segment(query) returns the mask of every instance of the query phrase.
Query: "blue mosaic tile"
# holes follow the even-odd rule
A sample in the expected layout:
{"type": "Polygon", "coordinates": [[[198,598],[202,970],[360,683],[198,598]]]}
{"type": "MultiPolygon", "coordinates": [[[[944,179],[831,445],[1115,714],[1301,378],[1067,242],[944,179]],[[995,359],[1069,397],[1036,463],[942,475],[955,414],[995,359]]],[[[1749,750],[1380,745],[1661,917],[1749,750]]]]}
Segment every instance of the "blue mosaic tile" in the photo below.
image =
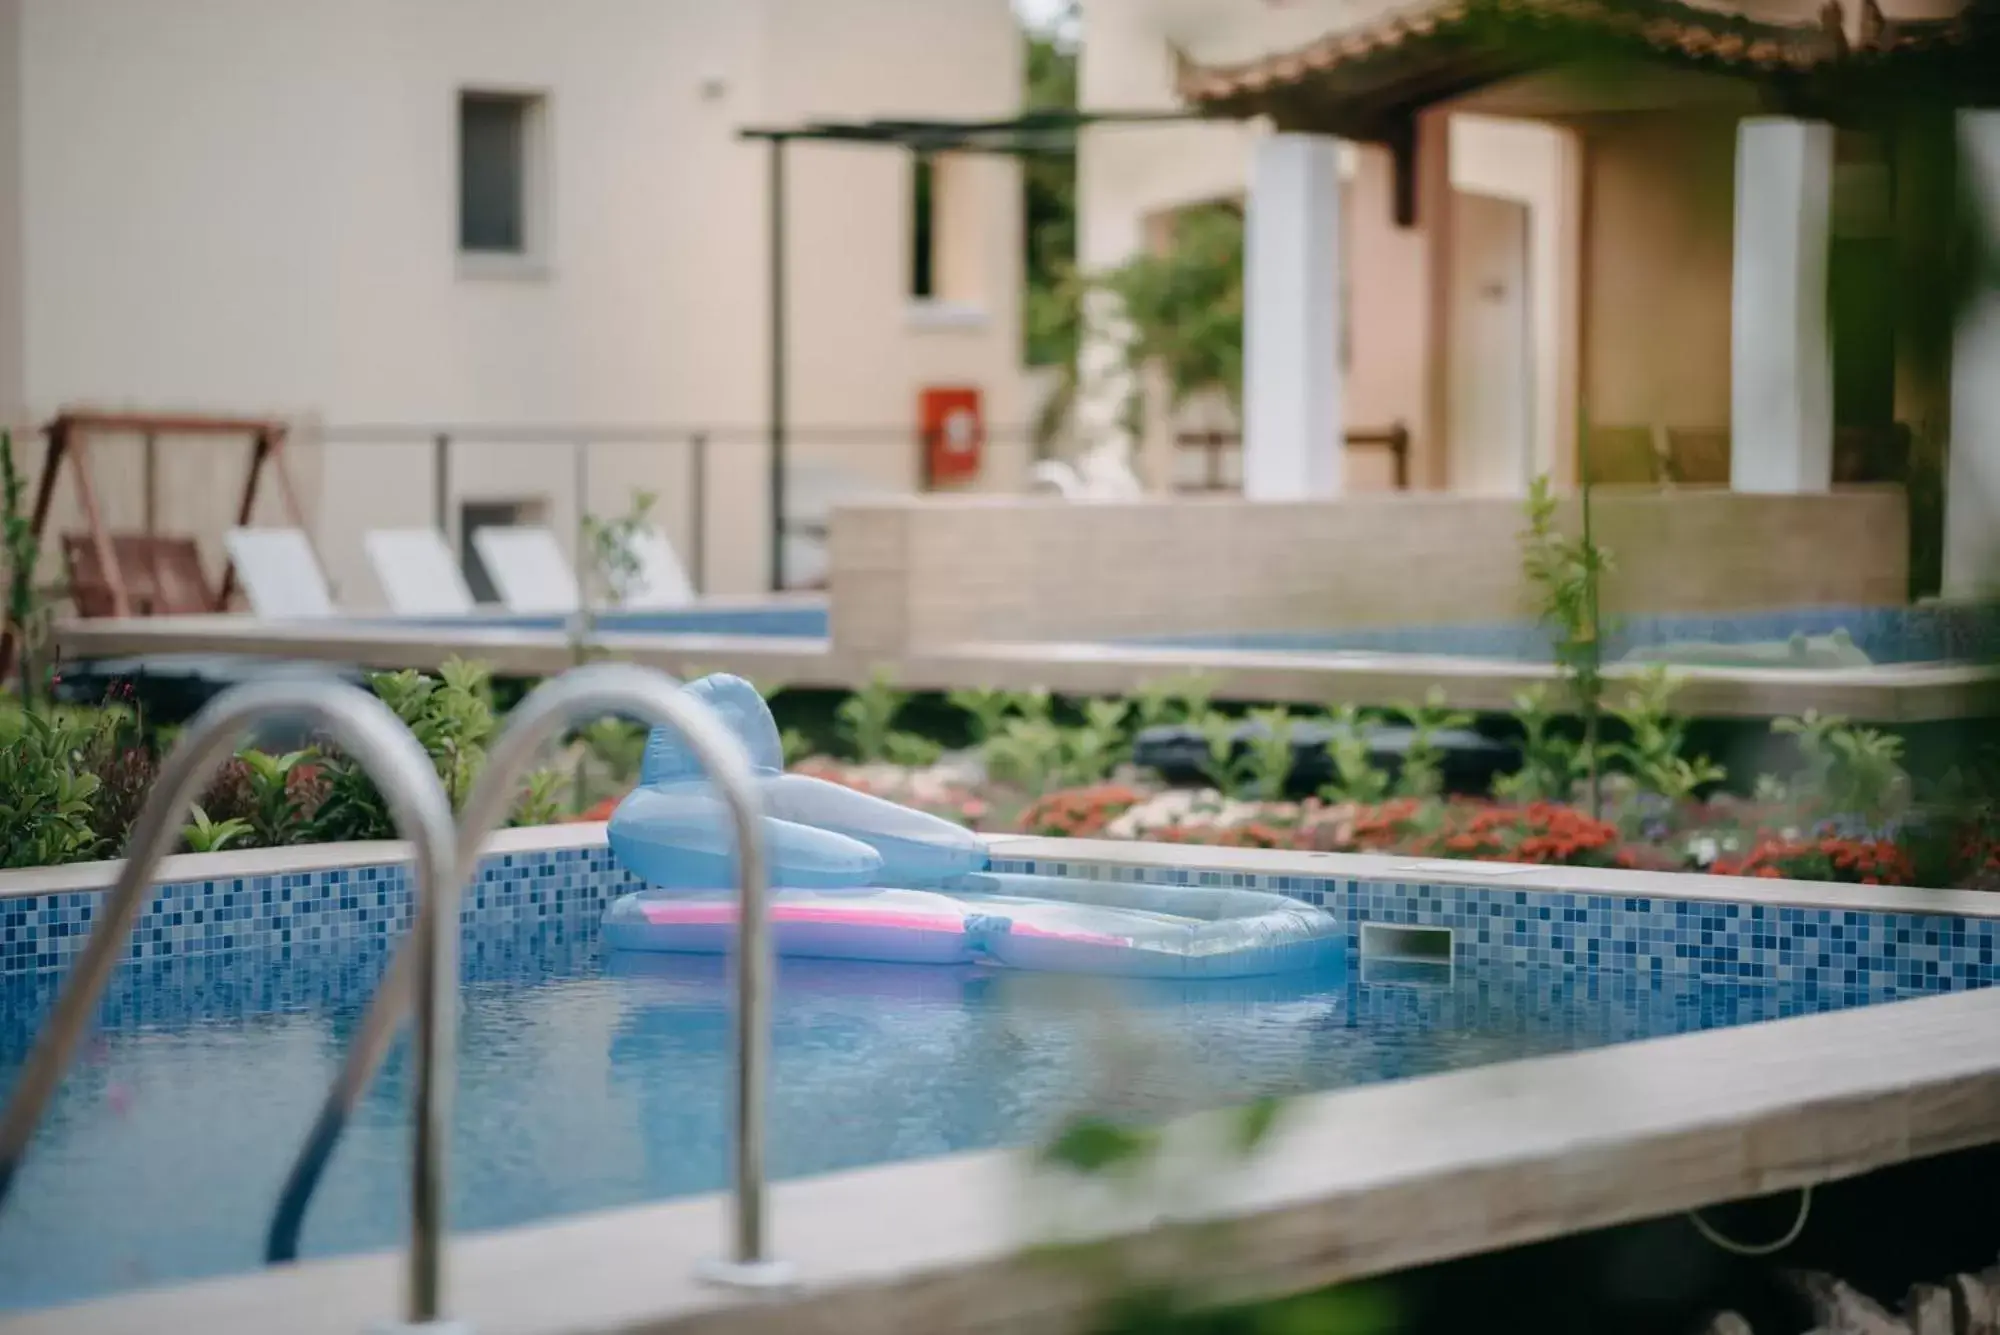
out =
{"type": "MultiPolygon", "coordinates": [[[[276,875],[166,883],[156,887],[133,932],[125,957],[131,961],[150,961],[252,950],[328,947],[372,939],[388,942],[408,928],[413,900],[407,867],[389,865],[276,875]]],[[[637,886],[614,862],[607,848],[554,850],[489,857],[464,892],[459,913],[466,955],[475,955],[489,935],[535,924],[595,924],[608,900],[637,886]]],[[[0,974],[66,968],[92,928],[103,894],[91,891],[0,900],[0,974]]]]}
{"type": "MultiPolygon", "coordinates": [[[[1796,908],[1617,895],[1194,869],[1095,865],[1087,861],[996,859],[994,870],[1144,883],[1273,891],[1321,908],[1345,923],[1350,948],[1358,952],[1362,926],[1372,923],[1451,929],[1454,964],[1477,971],[1528,970],[1788,985],[1879,996],[1963,990],[1992,984],[2000,970],[2000,920],[1818,908],[1796,908]]],[[[143,965],[273,951],[308,958],[324,952],[365,959],[382,957],[410,923],[411,887],[405,867],[378,866],[164,884],[156,888],[127,950],[128,960],[143,965]]],[[[639,885],[601,847],[514,853],[485,859],[459,910],[462,948],[469,969],[498,966],[550,943],[592,942],[605,904],[639,885]]],[[[58,973],[67,967],[93,926],[102,904],[100,892],[70,892],[0,901],[0,977],[58,973]]]]}
{"type": "Polygon", "coordinates": [[[1522,889],[1122,867],[1008,858],[996,870],[1172,884],[1213,885],[1278,892],[1325,909],[1346,922],[1350,949],[1358,952],[1364,923],[1451,929],[1455,965],[1474,970],[1548,969],[1798,985],[1881,997],[1965,990],[1994,983],[2000,920],[1818,908],[1814,909],[1522,889]]]}

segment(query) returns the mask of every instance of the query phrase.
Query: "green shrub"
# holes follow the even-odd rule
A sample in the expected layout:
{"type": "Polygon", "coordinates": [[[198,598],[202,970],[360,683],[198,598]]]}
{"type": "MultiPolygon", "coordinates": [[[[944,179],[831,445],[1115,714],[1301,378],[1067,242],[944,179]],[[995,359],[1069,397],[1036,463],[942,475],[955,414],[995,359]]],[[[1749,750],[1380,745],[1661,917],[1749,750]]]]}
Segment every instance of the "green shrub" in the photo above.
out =
{"type": "Polygon", "coordinates": [[[896,731],[890,733],[884,740],[884,759],[892,764],[904,767],[921,769],[935,764],[943,754],[943,746],[931,739],[915,733],[896,731]]]}
{"type": "Polygon", "coordinates": [[[1132,707],[1125,700],[1093,699],[1078,702],[1081,721],[1069,727],[1058,721],[1053,701],[1044,690],[1012,695],[1000,692],[954,693],[959,706],[974,714],[976,732],[989,728],[979,750],[989,778],[1039,796],[1055,788],[1099,784],[1130,757],[1130,739],[1125,726],[1132,707]]]}
{"type": "Polygon", "coordinates": [[[1195,672],[1141,683],[1130,699],[1134,729],[1141,731],[1153,727],[1180,724],[1197,725],[1212,712],[1211,701],[1218,680],[1214,675],[1195,672]]]}
{"type": "Polygon", "coordinates": [[[1895,814],[1907,797],[1910,779],[1901,764],[1902,740],[1894,735],[1850,724],[1845,718],[1807,711],[1802,717],[1778,719],[1771,727],[1775,733],[1794,736],[1803,762],[1802,771],[1778,791],[1820,816],[1852,816],[1878,821],[1895,814]]]}
{"type": "Polygon", "coordinates": [[[648,736],[648,729],[642,725],[623,718],[606,717],[592,722],[579,730],[578,737],[614,783],[624,785],[634,781],[640,769],[648,736]]]}
{"type": "Polygon", "coordinates": [[[897,688],[887,669],[875,671],[864,686],[850,694],[836,709],[837,730],[856,761],[866,764],[886,761],[895,720],[908,702],[909,694],[897,688]]]}
{"type": "Polygon", "coordinates": [[[1295,720],[1287,709],[1283,706],[1251,710],[1247,716],[1251,726],[1244,739],[1240,762],[1241,788],[1245,796],[1264,801],[1277,801],[1284,798],[1294,765],[1293,733],[1295,720]]]}
{"type": "Polygon", "coordinates": [[[1697,789],[1726,779],[1726,770],[1705,756],[1684,756],[1686,721],[1670,709],[1680,683],[1663,666],[1650,669],[1632,683],[1624,702],[1611,710],[1628,732],[1628,740],[1605,747],[1608,758],[1622,762],[1641,790],[1680,803],[1693,795],[1697,789]]]}
{"type": "Polygon", "coordinates": [[[1427,798],[1440,795],[1444,789],[1443,754],[1436,744],[1436,735],[1443,731],[1470,728],[1476,720],[1473,714],[1448,708],[1442,688],[1432,687],[1422,704],[1405,704],[1396,709],[1413,732],[1394,785],[1397,796],[1427,798]]]}
{"type": "Polygon", "coordinates": [[[508,823],[516,827],[547,825],[560,822],[565,814],[566,776],[553,769],[544,768],[530,772],[523,781],[521,792],[508,823]]]}
{"type": "Polygon", "coordinates": [[[972,739],[975,745],[983,745],[1002,734],[1009,719],[1022,712],[1021,705],[1024,698],[1020,693],[997,689],[969,688],[950,691],[946,697],[946,703],[970,716],[972,739]]]}
{"type": "Polygon", "coordinates": [[[1044,714],[1009,718],[1000,736],[989,741],[982,750],[988,775],[997,782],[1016,785],[1037,796],[1060,784],[1064,771],[1066,740],[1062,729],[1044,714]]]}
{"type": "Polygon", "coordinates": [[[258,845],[264,847],[280,847],[298,842],[305,832],[304,805],[294,776],[301,767],[316,759],[317,752],[310,748],[278,756],[248,748],[239,752],[237,757],[244,765],[248,782],[250,810],[244,820],[258,845]]]}
{"type": "Polygon", "coordinates": [[[249,822],[238,817],[220,821],[212,819],[199,803],[192,807],[190,822],[183,828],[182,839],[188,850],[194,853],[208,853],[224,851],[229,845],[252,833],[249,822]]]}
{"type": "Polygon", "coordinates": [[[1378,804],[1390,795],[1390,776],[1372,762],[1365,731],[1377,720],[1373,713],[1345,704],[1337,708],[1328,718],[1335,731],[1327,749],[1334,778],[1320,790],[1322,799],[1332,803],[1378,804]]]}
{"type": "Polygon", "coordinates": [[[1586,758],[1578,742],[1558,731],[1556,716],[1550,707],[1548,687],[1538,684],[1514,696],[1514,718],[1522,730],[1522,766],[1515,772],[1495,778],[1493,794],[1504,801],[1520,803],[1568,801],[1587,772],[1586,758]]]}
{"type": "MultiPolygon", "coordinates": [[[[484,665],[451,658],[442,664],[437,678],[414,670],[372,674],[369,685],[409,729],[429,756],[455,811],[461,809],[484,769],[487,744],[498,729],[492,704],[490,672],[484,665]]],[[[327,748],[324,762],[325,796],[306,826],[306,841],[325,842],[394,838],[396,830],[384,799],[360,766],[335,748],[327,748]]],[[[562,779],[530,776],[526,782],[530,804],[559,789],[562,779]]]]}
{"type": "Polygon", "coordinates": [[[1604,627],[1599,595],[1602,576],[1612,569],[1611,554],[1595,542],[1591,530],[1591,490],[1587,477],[1580,491],[1582,533],[1572,539],[1557,524],[1558,503],[1546,474],[1535,477],[1526,504],[1528,527],[1521,537],[1524,575],[1534,594],[1534,612],[1551,636],[1557,675],[1583,728],[1578,755],[1593,817],[1599,812],[1598,751],[1604,681],[1602,660],[1604,627]]]}
{"type": "Polygon", "coordinates": [[[86,860],[96,855],[105,843],[92,824],[93,804],[100,782],[84,762],[96,739],[92,729],[56,715],[23,711],[12,729],[12,736],[0,744],[0,868],[50,866],[86,860]]]}
{"type": "Polygon", "coordinates": [[[1130,756],[1130,742],[1125,725],[1131,707],[1123,699],[1091,699],[1081,703],[1082,721],[1078,726],[1063,730],[1062,770],[1064,782],[1080,785],[1099,783],[1106,779],[1130,756]]]}

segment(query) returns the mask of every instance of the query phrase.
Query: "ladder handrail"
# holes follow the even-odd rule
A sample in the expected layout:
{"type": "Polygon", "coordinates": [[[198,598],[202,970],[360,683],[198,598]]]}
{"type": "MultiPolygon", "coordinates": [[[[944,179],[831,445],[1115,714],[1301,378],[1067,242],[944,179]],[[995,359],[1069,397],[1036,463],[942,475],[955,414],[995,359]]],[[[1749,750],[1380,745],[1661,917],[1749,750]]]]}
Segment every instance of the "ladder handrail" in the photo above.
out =
{"type": "MultiPolygon", "coordinates": [[[[617,713],[679,731],[719,789],[734,826],[739,853],[734,1212],[730,1260],[706,1269],[710,1279],[748,1287],[769,1287],[787,1282],[787,1269],[766,1256],[764,1125],[769,1053],[769,1003],[773,965],[769,937],[761,801],[747,752],[712,709],[663,673],[626,664],[595,664],[572,670],[535,688],[516,708],[492,748],[457,825],[458,879],[421,903],[417,926],[395,957],[289,1174],[267,1237],[267,1260],[294,1260],[304,1214],[349,1115],[377,1070],[414,991],[418,1025],[438,1038],[432,1056],[446,1058],[455,1029],[459,904],[464,882],[477,874],[482,846],[512,808],[521,780],[543,747],[579,718],[617,713]]],[[[442,1305],[441,1281],[450,1069],[447,1061],[418,1129],[412,1244],[413,1267],[408,1319],[417,1325],[436,1320],[442,1305]]]]}
{"type": "MultiPolygon", "coordinates": [[[[255,724],[273,716],[301,719],[328,736],[373,776],[403,837],[415,847],[413,890],[420,909],[458,881],[450,806],[430,759],[398,717],[371,693],[323,676],[247,683],[222,692],[195,716],[165,759],[131,831],[128,856],[24,1066],[21,1078],[0,1120],[0,1204],[4,1204],[22,1158],[140,916],[158,866],[177,847],[193,802],[255,724]]],[[[417,1082],[416,1100],[420,1111],[433,1095],[427,1067],[417,1082]]]]}

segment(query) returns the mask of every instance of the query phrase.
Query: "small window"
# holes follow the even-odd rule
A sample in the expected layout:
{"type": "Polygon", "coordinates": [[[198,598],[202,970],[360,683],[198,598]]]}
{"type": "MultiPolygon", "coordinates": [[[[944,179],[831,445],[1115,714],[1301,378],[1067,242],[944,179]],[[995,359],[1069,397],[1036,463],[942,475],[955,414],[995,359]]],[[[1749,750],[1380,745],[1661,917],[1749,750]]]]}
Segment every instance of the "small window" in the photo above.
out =
{"type": "Polygon", "coordinates": [[[459,249],[467,255],[531,257],[538,241],[536,209],[540,170],[543,99],[536,95],[464,91],[459,98],[459,249]]]}
{"type": "Polygon", "coordinates": [[[985,236],[979,211],[981,195],[977,166],[964,154],[919,154],[911,158],[908,277],[907,297],[913,313],[928,327],[958,328],[983,322],[985,236]]]}
{"type": "Polygon", "coordinates": [[[914,299],[927,301],[937,297],[936,234],[936,168],[934,160],[929,155],[919,154],[913,158],[911,201],[912,205],[911,229],[912,245],[909,295],[914,299]]]}

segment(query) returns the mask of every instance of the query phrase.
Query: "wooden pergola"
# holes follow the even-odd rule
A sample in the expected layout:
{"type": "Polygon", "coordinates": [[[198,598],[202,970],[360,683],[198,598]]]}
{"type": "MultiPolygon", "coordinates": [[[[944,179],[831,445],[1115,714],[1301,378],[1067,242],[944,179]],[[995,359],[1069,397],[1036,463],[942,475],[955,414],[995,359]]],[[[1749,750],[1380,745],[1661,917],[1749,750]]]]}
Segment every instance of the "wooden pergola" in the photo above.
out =
{"type": "MultiPolygon", "coordinates": [[[[66,463],[72,467],[84,523],[82,531],[62,535],[70,595],[81,615],[118,617],[219,612],[231,605],[237,578],[233,562],[226,562],[220,586],[212,588],[203,574],[194,537],[160,532],[160,437],[242,437],[252,449],[236,517],[238,526],[249,524],[264,477],[273,476],[289,522],[304,532],[304,514],[283,457],[288,430],[284,422],[267,419],[69,409],[60,413],[43,428],[44,452],[30,523],[37,544],[44,541],[58,481],[66,463]],[[143,522],[139,532],[114,532],[106,526],[91,455],[92,438],[108,435],[137,436],[142,443],[143,522]]],[[[10,669],[15,648],[11,626],[0,631],[0,675],[10,669]]]]}
{"type": "Polygon", "coordinates": [[[1581,62],[1642,61],[1752,80],[1765,90],[1773,108],[1825,116],[1839,106],[1913,88],[1951,100],[1981,104],[2000,94],[2000,20],[1993,0],[1967,0],[1958,14],[1945,19],[1887,20],[1873,0],[1845,0],[1861,13],[1859,38],[1849,40],[1841,0],[1827,0],[1815,22],[1784,22],[1688,0],[1415,0],[1299,48],[1232,65],[1204,65],[1175,50],[1177,93],[1205,116],[1229,119],[1269,118],[1278,128],[1328,134],[1387,147],[1394,157],[1396,221],[1406,227],[1416,220],[1416,117],[1429,108],[1515,76],[1581,62]]]}

